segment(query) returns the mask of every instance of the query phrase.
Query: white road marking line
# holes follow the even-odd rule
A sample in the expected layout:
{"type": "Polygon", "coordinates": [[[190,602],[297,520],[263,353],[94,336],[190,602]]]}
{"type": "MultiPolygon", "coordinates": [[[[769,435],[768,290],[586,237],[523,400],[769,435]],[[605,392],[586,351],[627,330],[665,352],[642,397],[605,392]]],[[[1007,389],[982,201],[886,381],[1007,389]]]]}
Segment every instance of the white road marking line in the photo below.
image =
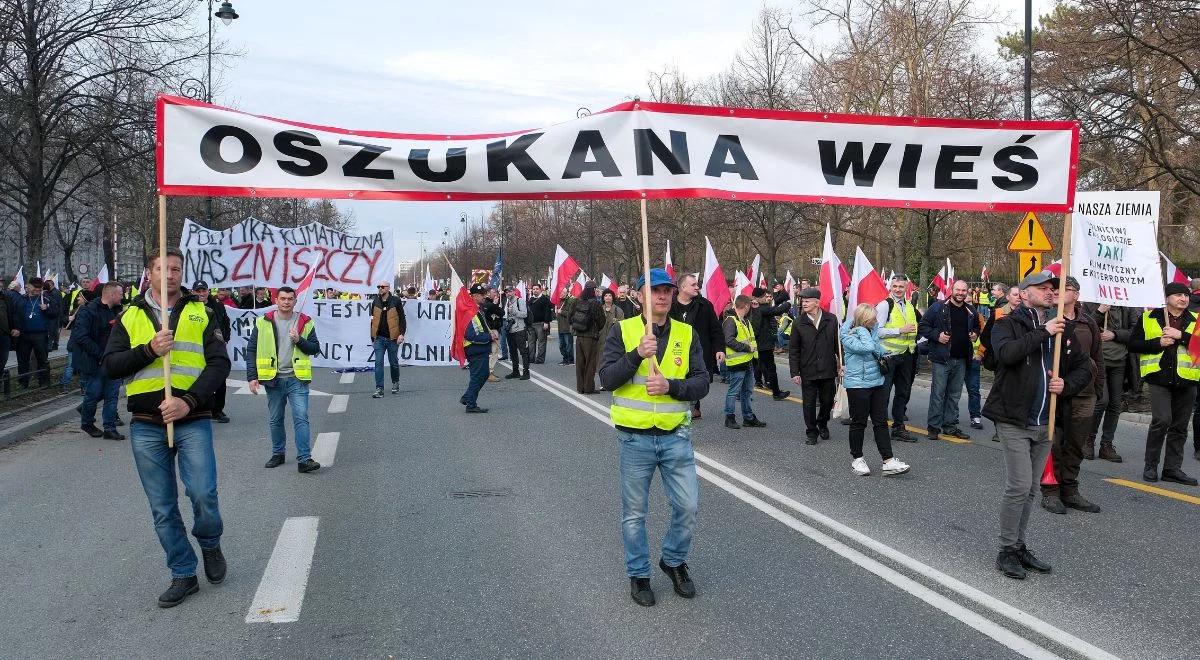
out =
{"type": "Polygon", "coordinates": [[[298,621],[300,615],[318,534],[319,517],[293,517],[285,520],[258,588],[245,619],[246,623],[285,623],[298,621]]]}
{"type": "MultiPolygon", "coordinates": [[[[748,486],[771,499],[901,565],[1010,620],[1020,624],[1086,657],[1101,660],[1116,660],[1116,656],[1005,602],[956,579],[854,529],[791,499],[700,453],[694,452],[698,461],[748,486]]],[[[532,371],[536,384],[606,424],[611,425],[607,407],[575,392],[545,376],[532,371]]],[[[1003,643],[1019,653],[1028,655],[1019,648],[1010,645],[974,624],[902,585],[801,530],[807,536],[903,589],[1003,643]]],[[[786,521],[722,485],[729,483],[702,468],[698,468],[698,475],[774,517],[790,527],[796,528],[786,521]]],[[[1050,652],[1023,638],[1016,637],[1040,652],[1050,652]]],[[[952,601],[946,602],[973,616],[979,616],[952,601]]],[[[859,553],[866,561],[879,562],[859,553]]],[[[912,581],[898,573],[899,578],[912,581]]],[[[912,582],[918,587],[927,589],[918,583],[912,582]]],[[[783,517],[791,515],[778,511],[783,517]]],[[[799,526],[804,524],[792,518],[799,526]]],[[[1007,634],[1014,634],[1000,627],[1007,634]]],[[[893,570],[881,564],[884,569],[893,570]]],[[[846,547],[852,552],[859,551],[846,547]]],[[[842,542],[830,539],[834,543],[842,542]]]]}
{"type": "Polygon", "coordinates": [[[332,396],[328,407],[327,412],[333,414],[346,412],[350,395],[337,394],[332,396]]]}
{"type": "Polygon", "coordinates": [[[341,384],[353,384],[354,380],[355,380],[356,372],[351,371],[349,372],[345,372],[340,375],[339,382],[341,384]]]}
{"type": "Polygon", "coordinates": [[[340,432],[323,432],[318,434],[312,450],[312,458],[325,467],[332,466],[335,460],[337,448],[340,438],[340,432]]]}

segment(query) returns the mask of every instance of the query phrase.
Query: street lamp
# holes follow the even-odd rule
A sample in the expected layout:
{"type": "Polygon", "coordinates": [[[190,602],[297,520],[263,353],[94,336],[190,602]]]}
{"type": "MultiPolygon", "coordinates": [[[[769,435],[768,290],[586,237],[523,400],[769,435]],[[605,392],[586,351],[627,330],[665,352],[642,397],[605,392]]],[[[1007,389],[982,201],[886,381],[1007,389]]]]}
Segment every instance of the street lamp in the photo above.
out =
{"type": "MultiPolygon", "coordinates": [[[[231,2],[223,1],[216,12],[213,11],[214,0],[207,0],[208,14],[207,59],[205,94],[205,103],[212,103],[212,53],[213,15],[217,16],[225,26],[229,26],[239,16],[233,8],[231,2]]],[[[213,224],[212,197],[206,198],[206,218],[208,227],[212,228],[213,224]]]]}

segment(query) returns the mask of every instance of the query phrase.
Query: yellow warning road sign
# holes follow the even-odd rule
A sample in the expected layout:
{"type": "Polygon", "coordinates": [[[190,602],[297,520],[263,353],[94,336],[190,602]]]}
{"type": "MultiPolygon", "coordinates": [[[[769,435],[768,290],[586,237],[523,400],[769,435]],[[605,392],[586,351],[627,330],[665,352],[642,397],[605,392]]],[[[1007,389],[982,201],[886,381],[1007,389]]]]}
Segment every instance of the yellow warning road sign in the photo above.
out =
{"type": "Polygon", "coordinates": [[[1025,214],[1008,245],[1007,249],[1011,252],[1031,253],[1038,252],[1048,252],[1054,249],[1046,232],[1036,214],[1032,211],[1025,214]]]}
{"type": "Polygon", "coordinates": [[[1019,279],[1023,279],[1028,275],[1039,272],[1043,269],[1042,253],[1038,252],[1022,252],[1018,254],[1018,267],[1019,279]]]}

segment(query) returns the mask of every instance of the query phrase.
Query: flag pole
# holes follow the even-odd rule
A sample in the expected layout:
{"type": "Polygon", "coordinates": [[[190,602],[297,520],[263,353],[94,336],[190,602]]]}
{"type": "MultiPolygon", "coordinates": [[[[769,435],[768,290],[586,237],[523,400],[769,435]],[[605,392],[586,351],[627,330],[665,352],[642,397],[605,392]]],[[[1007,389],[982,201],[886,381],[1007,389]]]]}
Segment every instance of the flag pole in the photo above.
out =
{"type": "MultiPolygon", "coordinates": [[[[1070,272],[1072,228],[1073,213],[1069,212],[1064,215],[1064,226],[1062,243],[1063,247],[1058,292],[1057,318],[1063,319],[1065,307],[1065,292],[1066,280],[1070,272]]],[[[1051,378],[1054,379],[1059,377],[1059,365],[1063,341],[1063,332],[1055,336],[1051,378]]],[[[1048,440],[1052,445],[1055,429],[1057,394],[1051,393],[1050,400],[1048,435],[1048,440]]]]}
{"type": "MultiPolygon", "coordinates": [[[[166,329],[170,326],[167,311],[167,301],[168,271],[166,249],[166,195],[159,195],[159,216],[158,220],[159,238],[160,294],[159,304],[160,308],[160,329],[166,329]]],[[[170,351],[162,356],[164,379],[164,400],[169,401],[172,397],[170,351]]],[[[174,427],[173,422],[166,422],[166,428],[168,447],[174,448],[174,427]]]]}
{"type": "MultiPolygon", "coordinates": [[[[645,193],[643,193],[640,202],[640,210],[644,282],[643,291],[643,310],[646,323],[646,335],[653,336],[653,332],[651,286],[651,272],[648,238],[648,230],[647,207],[645,193]]],[[[651,356],[649,366],[650,373],[658,373],[657,357],[651,356]]]]}

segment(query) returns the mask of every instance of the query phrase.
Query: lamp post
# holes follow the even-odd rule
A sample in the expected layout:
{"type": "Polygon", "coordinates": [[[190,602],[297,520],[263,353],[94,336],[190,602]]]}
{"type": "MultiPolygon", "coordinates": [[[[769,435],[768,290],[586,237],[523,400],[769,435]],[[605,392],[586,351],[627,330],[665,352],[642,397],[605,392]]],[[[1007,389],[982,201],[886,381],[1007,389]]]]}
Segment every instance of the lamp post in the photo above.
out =
{"type": "MultiPolygon", "coordinates": [[[[221,19],[222,23],[228,27],[239,16],[233,8],[230,1],[222,1],[219,8],[215,13],[213,10],[214,0],[207,0],[208,14],[207,55],[206,82],[204,88],[204,100],[207,104],[212,102],[212,54],[213,20],[214,15],[221,19]]],[[[212,206],[213,200],[210,195],[206,200],[206,219],[209,229],[213,224],[213,213],[212,206]]]]}

